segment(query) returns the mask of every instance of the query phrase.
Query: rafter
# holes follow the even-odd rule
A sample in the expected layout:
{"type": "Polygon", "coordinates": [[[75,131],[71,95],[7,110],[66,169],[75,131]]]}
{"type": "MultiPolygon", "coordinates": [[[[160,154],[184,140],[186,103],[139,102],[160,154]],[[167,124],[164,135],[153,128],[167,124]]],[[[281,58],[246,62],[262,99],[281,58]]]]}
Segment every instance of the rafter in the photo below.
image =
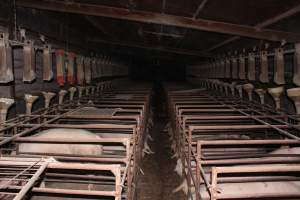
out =
{"type": "Polygon", "coordinates": [[[249,26],[226,23],[216,21],[200,19],[195,20],[192,18],[157,13],[142,11],[136,11],[138,10],[131,11],[127,9],[103,6],[91,4],[77,3],[64,2],[52,0],[51,1],[41,0],[17,0],[17,5],[20,6],[54,11],[61,12],[67,12],[86,15],[92,15],[97,16],[108,17],[118,19],[134,21],[145,23],[150,23],[166,25],[199,30],[204,31],[214,32],[226,34],[273,41],[280,41],[285,40],[288,42],[300,42],[300,34],[280,31],[260,29],[253,27],[249,26]]]}
{"type": "Polygon", "coordinates": [[[209,0],[202,0],[197,9],[193,15],[193,18],[196,19],[200,13],[204,8],[208,1],[209,0]]]}
{"type": "MultiPolygon", "coordinates": [[[[298,13],[299,11],[300,13],[300,4],[291,9],[276,16],[270,18],[256,25],[255,28],[263,28],[271,25],[274,24],[279,21],[289,17],[298,13]]],[[[230,37],[230,38],[225,40],[220,43],[217,44],[206,50],[206,52],[212,51],[237,40],[241,38],[238,36],[233,36],[235,37],[230,37]]]]}

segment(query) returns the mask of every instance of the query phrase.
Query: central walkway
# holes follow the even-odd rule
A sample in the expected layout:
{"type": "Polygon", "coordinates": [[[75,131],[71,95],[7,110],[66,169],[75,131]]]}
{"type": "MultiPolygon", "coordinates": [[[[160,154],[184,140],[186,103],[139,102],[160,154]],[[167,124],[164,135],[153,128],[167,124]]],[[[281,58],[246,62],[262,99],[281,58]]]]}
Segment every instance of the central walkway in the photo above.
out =
{"type": "Polygon", "coordinates": [[[152,151],[156,152],[150,155],[146,155],[143,160],[141,168],[144,173],[139,180],[139,182],[137,185],[137,199],[142,200],[181,200],[185,199],[182,192],[176,193],[172,193],[173,189],[180,185],[181,181],[180,177],[174,172],[174,170],[176,163],[176,158],[171,159],[172,154],[170,148],[170,142],[167,133],[163,132],[166,125],[168,121],[162,115],[162,110],[164,100],[162,99],[163,95],[158,91],[162,91],[162,88],[156,88],[155,91],[153,102],[154,122],[154,126],[150,132],[151,136],[153,137],[154,141],[149,141],[149,145],[152,151]]]}

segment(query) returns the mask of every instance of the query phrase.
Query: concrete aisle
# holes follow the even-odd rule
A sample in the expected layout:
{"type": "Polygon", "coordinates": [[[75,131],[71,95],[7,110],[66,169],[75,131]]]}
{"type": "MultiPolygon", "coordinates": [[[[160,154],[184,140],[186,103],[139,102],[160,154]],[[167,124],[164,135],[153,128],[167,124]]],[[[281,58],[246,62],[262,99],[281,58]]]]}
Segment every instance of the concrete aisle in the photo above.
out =
{"type": "Polygon", "coordinates": [[[159,91],[163,90],[156,90],[154,98],[153,106],[154,116],[154,125],[150,133],[154,140],[153,142],[149,141],[149,145],[151,149],[156,154],[146,155],[143,160],[141,167],[145,175],[140,178],[137,189],[137,200],[183,200],[184,196],[182,192],[174,194],[172,190],[178,186],[181,182],[180,178],[174,171],[176,163],[176,159],[171,159],[170,142],[167,134],[163,132],[165,126],[167,122],[167,120],[161,117],[162,111],[163,101],[162,96],[159,91]]]}

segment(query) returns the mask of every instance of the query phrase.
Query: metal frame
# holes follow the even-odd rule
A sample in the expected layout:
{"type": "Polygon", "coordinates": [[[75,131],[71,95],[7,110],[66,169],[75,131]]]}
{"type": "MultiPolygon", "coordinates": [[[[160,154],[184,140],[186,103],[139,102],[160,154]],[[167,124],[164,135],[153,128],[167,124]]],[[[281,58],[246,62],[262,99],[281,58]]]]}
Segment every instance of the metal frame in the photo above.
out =
{"type": "MultiPolygon", "coordinates": [[[[106,91],[113,88],[112,84],[108,87],[101,87],[101,91],[92,95],[84,96],[80,99],[76,98],[71,102],[67,101],[63,104],[50,106],[48,109],[41,109],[32,113],[31,115],[21,115],[16,118],[6,121],[1,127],[0,132],[3,136],[0,141],[0,152],[5,158],[0,159],[0,165],[10,167],[14,169],[18,167],[18,163],[29,160],[39,160],[45,157],[52,157],[60,162],[57,163],[50,160],[40,173],[32,176],[40,178],[47,176],[47,169],[63,169],[67,172],[78,169],[82,170],[83,174],[85,170],[110,171],[115,175],[115,191],[109,192],[105,191],[65,190],[66,189],[59,190],[51,188],[31,187],[25,190],[24,185],[13,188],[22,193],[17,195],[25,196],[29,193],[38,193],[67,195],[78,196],[96,196],[99,198],[107,196],[114,196],[116,200],[123,198],[130,199],[135,199],[135,187],[140,172],[139,168],[145,136],[147,132],[147,126],[150,110],[150,101],[151,87],[147,85],[141,88],[136,88],[136,90],[120,90],[106,91]],[[102,145],[104,149],[102,156],[90,157],[75,155],[67,155],[41,154],[34,152],[20,152],[17,148],[19,143],[48,144],[75,144],[82,145],[87,144],[102,145]],[[98,134],[106,136],[99,139],[88,140],[60,138],[60,139],[41,138],[31,137],[40,131],[52,128],[68,128],[85,129],[98,134]],[[99,114],[89,115],[82,115],[77,113],[84,107],[95,107],[101,109],[112,109],[116,111],[110,115],[103,115],[99,114]],[[121,99],[124,94],[133,96],[129,99],[121,99]],[[11,159],[11,163],[7,163],[5,159],[11,159]],[[117,133],[121,138],[113,136],[117,133]],[[88,164],[79,164],[83,162],[88,164]]],[[[84,182],[84,176],[78,174],[69,177],[77,177],[79,182],[84,182]]],[[[64,182],[63,175],[60,174],[55,181],[62,183],[64,182]]],[[[103,184],[107,180],[110,186],[111,179],[100,180],[103,184]]],[[[8,188],[6,187],[0,192],[5,193],[8,188]]],[[[36,184],[34,179],[32,184],[36,184]]]]}
{"type": "Polygon", "coordinates": [[[33,161],[34,159],[29,160],[25,160],[20,158],[13,158],[10,157],[6,158],[2,158],[0,161],[0,167],[6,167],[6,170],[11,170],[10,174],[17,174],[11,179],[9,181],[2,185],[1,190],[5,190],[7,192],[4,194],[8,195],[9,191],[17,191],[17,193],[10,192],[10,195],[15,195],[14,200],[22,200],[29,191],[34,193],[63,195],[82,196],[81,195],[98,197],[109,196],[115,197],[115,200],[121,200],[122,189],[121,180],[121,165],[103,165],[88,164],[66,163],[59,163],[54,161],[41,159],[37,159],[37,161],[33,161]],[[105,171],[109,171],[113,174],[113,178],[108,179],[110,177],[99,176],[91,177],[90,175],[89,179],[93,180],[103,180],[107,179],[114,182],[114,190],[109,191],[103,190],[91,190],[61,189],[45,187],[46,186],[42,183],[48,176],[47,170],[66,170],[72,175],[66,176],[69,174],[61,174],[60,173],[61,177],[72,178],[74,182],[74,180],[84,180],[83,176],[75,176],[77,175],[73,171],[80,170],[82,174],[83,172],[94,173],[97,171],[101,172],[105,171]],[[19,181],[22,182],[22,185],[17,184],[13,184],[12,180],[14,180],[18,177],[22,176],[25,172],[27,177],[19,181]],[[19,173],[17,167],[26,168],[19,173]],[[35,185],[40,185],[43,184],[43,187],[38,187],[35,185]],[[73,175],[71,173],[75,174],[73,175]]]}
{"type": "MultiPolygon", "coordinates": [[[[244,101],[235,97],[228,97],[223,94],[217,95],[212,90],[194,89],[190,89],[190,86],[183,85],[171,86],[167,85],[165,88],[168,101],[168,105],[173,131],[173,137],[176,142],[176,151],[185,169],[183,173],[186,176],[189,188],[188,196],[192,199],[202,199],[199,190],[203,184],[210,195],[210,199],[225,199],[216,189],[216,179],[214,183],[215,190],[211,192],[212,184],[205,174],[210,174],[217,177],[216,172],[212,173],[212,169],[224,165],[229,174],[231,168],[238,165],[249,164],[253,165],[251,169],[255,169],[257,163],[263,164],[267,168],[275,163],[286,164],[299,164],[300,160],[298,155],[276,157],[271,159],[261,159],[262,155],[266,157],[267,153],[261,154],[242,150],[248,145],[257,145],[261,144],[270,145],[300,145],[299,125],[296,122],[296,115],[291,115],[281,111],[274,111],[272,108],[253,102],[244,101]],[[211,145],[215,148],[221,145],[224,151],[215,152],[215,149],[204,149],[206,145],[211,145]],[[235,147],[235,153],[229,154],[224,148],[229,149],[235,147]],[[211,156],[207,157],[203,157],[203,152],[211,156]],[[193,187],[195,191],[193,198],[193,187]]],[[[242,199],[246,197],[232,195],[226,198],[242,199]]],[[[276,193],[272,197],[276,196],[280,197],[280,194],[276,193]]],[[[251,198],[259,198],[253,194],[251,198]]]]}

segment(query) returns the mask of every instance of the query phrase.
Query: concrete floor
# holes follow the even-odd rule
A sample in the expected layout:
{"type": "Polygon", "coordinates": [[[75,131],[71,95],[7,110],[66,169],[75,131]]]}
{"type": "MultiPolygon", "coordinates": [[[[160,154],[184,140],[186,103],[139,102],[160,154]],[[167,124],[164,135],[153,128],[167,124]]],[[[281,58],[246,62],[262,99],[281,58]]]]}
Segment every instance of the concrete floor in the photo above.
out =
{"type": "Polygon", "coordinates": [[[153,142],[149,141],[149,145],[152,151],[156,152],[150,155],[146,155],[143,160],[141,168],[144,174],[140,179],[136,189],[137,195],[137,199],[142,200],[182,200],[186,198],[182,192],[176,193],[172,193],[173,189],[180,185],[181,181],[180,177],[174,172],[174,170],[176,163],[176,158],[171,159],[172,154],[170,148],[171,143],[170,142],[167,134],[163,132],[164,128],[167,123],[167,119],[163,115],[164,98],[162,99],[163,95],[161,95],[162,88],[156,88],[154,95],[153,103],[154,121],[154,125],[150,133],[154,140],[153,142]]]}

